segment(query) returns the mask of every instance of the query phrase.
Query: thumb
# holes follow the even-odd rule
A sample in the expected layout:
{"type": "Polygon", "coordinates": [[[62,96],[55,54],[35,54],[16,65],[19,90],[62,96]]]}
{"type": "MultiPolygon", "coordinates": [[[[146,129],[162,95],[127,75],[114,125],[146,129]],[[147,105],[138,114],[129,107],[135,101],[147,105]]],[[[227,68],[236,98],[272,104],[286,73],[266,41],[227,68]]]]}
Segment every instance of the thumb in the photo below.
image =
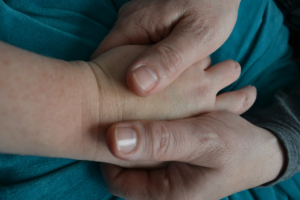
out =
{"type": "Polygon", "coordinates": [[[210,30],[199,31],[200,27],[191,27],[190,23],[183,19],[183,20],[179,22],[169,35],[165,39],[154,45],[141,55],[133,64],[130,68],[127,75],[127,83],[129,87],[136,95],[143,96],[147,96],[158,92],[162,90],[170,84],[186,69],[190,66],[206,57],[216,50],[221,45],[221,41],[216,41],[216,38],[210,36],[210,30]]]}
{"type": "MultiPolygon", "coordinates": [[[[134,161],[138,160],[143,161],[174,161],[189,162],[191,158],[195,154],[195,151],[200,149],[201,144],[200,143],[202,135],[201,135],[198,123],[191,122],[194,120],[177,120],[173,121],[150,121],[119,123],[109,128],[107,135],[107,143],[112,154],[121,159],[134,161]]],[[[200,150],[204,152],[208,144],[203,144],[205,148],[200,150]]],[[[198,156],[201,152],[197,152],[198,156]]]]}

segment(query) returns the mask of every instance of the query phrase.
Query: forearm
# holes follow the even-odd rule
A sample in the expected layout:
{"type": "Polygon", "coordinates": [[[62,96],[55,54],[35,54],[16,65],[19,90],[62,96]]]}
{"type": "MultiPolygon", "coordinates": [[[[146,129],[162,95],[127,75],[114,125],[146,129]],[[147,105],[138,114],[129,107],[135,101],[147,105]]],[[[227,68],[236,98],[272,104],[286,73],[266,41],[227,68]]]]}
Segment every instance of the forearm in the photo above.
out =
{"type": "Polygon", "coordinates": [[[88,109],[92,102],[99,99],[88,99],[94,95],[88,93],[92,91],[92,86],[96,87],[95,79],[92,72],[88,66],[74,64],[59,60],[48,58],[25,51],[0,42],[0,144],[0,152],[5,153],[25,154],[62,157],[70,153],[66,147],[73,143],[80,144],[80,141],[82,133],[89,133],[90,125],[95,122],[96,116],[92,116],[88,109]]]}

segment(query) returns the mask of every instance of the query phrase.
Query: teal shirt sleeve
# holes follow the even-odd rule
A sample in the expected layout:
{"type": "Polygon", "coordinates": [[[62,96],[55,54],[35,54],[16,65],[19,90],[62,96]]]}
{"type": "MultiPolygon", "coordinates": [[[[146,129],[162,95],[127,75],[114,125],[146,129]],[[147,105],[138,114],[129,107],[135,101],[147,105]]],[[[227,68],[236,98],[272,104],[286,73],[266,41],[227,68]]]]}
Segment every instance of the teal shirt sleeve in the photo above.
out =
{"type": "MultiPolygon", "coordinates": [[[[70,0],[66,1],[56,0],[47,1],[43,0],[6,0],[0,2],[0,40],[42,55],[65,60],[89,60],[90,55],[97,47],[113,26],[117,18],[118,9],[128,0],[70,0]]],[[[282,15],[272,0],[242,0],[236,25],[231,35],[224,45],[211,56],[213,63],[217,63],[227,59],[234,59],[242,64],[242,76],[233,84],[226,88],[223,92],[237,89],[249,84],[257,86],[258,92],[258,104],[262,105],[268,103],[268,96],[273,95],[278,88],[290,84],[300,76],[296,66],[291,60],[291,50],[287,43],[289,33],[282,23],[283,19],[282,15]]],[[[99,167],[98,163],[65,159],[0,154],[0,199],[75,199],[116,199],[106,189],[99,167]]],[[[278,185],[269,188],[248,190],[232,195],[226,199],[241,199],[245,200],[260,199],[266,200],[277,199],[290,199],[291,195],[300,199],[299,194],[295,192],[297,187],[296,181],[300,180],[298,175],[298,178],[282,185],[278,185]]]]}

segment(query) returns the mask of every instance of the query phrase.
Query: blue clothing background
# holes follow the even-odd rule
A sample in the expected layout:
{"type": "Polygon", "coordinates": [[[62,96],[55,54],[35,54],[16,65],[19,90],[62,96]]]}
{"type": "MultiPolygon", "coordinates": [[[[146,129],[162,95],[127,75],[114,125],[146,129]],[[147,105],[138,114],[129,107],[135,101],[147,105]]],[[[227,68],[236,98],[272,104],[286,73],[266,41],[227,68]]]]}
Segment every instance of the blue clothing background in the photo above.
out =
{"type": "MultiPolygon", "coordinates": [[[[56,0],[47,1],[43,0],[5,0],[0,2],[0,40],[30,51],[47,56],[67,60],[89,60],[90,56],[110,30],[117,18],[118,9],[128,0],[70,0],[66,1],[56,0]]],[[[235,83],[223,90],[223,92],[237,89],[249,84],[256,86],[258,90],[258,105],[263,105],[268,102],[268,98],[280,87],[290,85],[299,78],[299,72],[296,64],[291,61],[291,49],[287,46],[288,31],[283,25],[283,16],[272,0],[243,0],[240,7],[238,20],[232,34],[223,46],[211,56],[214,64],[227,59],[232,59],[241,63],[242,69],[241,77],[235,83]]],[[[97,163],[92,162],[30,156],[24,156],[0,154],[0,199],[116,199],[106,190],[102,176],[97,163]]],[[[247,190],[230,196],[224,199],[239,199],[248,200],[252,199],[265,200],[278,199],[282,200],[289,199],[300,199],[300,173],[290,179],[272,187],[247,190]]]]}

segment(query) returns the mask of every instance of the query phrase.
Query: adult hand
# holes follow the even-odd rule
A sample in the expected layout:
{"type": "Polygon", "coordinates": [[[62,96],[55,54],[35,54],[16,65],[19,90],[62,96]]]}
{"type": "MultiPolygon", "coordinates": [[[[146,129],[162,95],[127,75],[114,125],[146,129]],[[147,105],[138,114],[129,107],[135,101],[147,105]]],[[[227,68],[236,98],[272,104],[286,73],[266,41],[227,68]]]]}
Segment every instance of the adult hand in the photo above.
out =
{"type": "Polygon", "coordinates": [[[184,1],[180,0],[153,0],[149,1],[143,0],[132,0],[120,9],[118,19],[110,33],[106,37],[92,56],[94,58],[106,51],[115,47],[130,44],[156,44],[146,51],[133,62],[127,74],[127,83],[130,89],[136,94],[140,96],[147,96],[158,92],[165,88],[179,76],[186,68],[208,56],[220,47],[227,39],[231,33],[236,22],[240,0],[188,0],[184,1]]]}
{"type": "Polygon", "coordinates": [[[110,150],[117,157],[126,160],[133,160],[172,161],[165,168],[149,170],[141,170],[125,169],[112,165],[102,165],[103,174],[107,182],[108,189],[115,195],[128,199],[220,199],[234,193],[266,183],[275,179],[278,175],[283,165],[283,151],[276,137],[268,131],[253,125],[239,116],[228,112],[214,112],[194,118],[164,122],[127,122],[116,124],[109,129],[107,137],[110,150]],[[127,153],[120,151],[125,145],[133,145],[136,140],[136,144],[131,152],[127,153]],[[130,135],[137,137],[129,139],[130,130],[135,131],[130,135]]]}

